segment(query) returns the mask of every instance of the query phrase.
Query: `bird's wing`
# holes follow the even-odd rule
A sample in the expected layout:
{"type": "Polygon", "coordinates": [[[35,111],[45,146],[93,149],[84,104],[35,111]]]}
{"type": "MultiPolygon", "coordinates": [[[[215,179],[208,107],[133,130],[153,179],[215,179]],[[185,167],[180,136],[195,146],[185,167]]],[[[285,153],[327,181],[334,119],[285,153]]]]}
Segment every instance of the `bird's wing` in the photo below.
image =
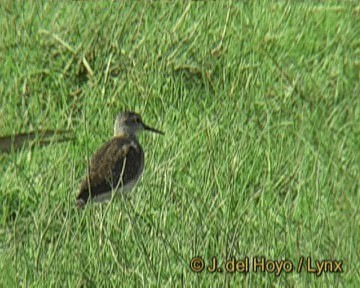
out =
{"type": "Polygon", "coordinates": [[[136,178],[141,168],[142,152],[141,148],[135,140],[125,138],[115,137],[100,148],[92,157],[88,173],[84,178],[80,186],[80,191],[77,197],[77,200],[81,200],[84,204],[90,199],[110,192],[114,189],[123,185],[136,178]]]}

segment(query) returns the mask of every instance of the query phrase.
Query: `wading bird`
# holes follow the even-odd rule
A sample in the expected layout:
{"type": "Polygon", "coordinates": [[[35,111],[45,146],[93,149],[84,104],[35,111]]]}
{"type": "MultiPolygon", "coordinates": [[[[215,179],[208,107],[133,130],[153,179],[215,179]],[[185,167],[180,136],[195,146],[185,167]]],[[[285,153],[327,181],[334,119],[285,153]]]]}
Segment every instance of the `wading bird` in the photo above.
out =
{"type": "Polygon", "coordinates": [[[150,131],[164,135],[164,133],[156,129],[150,127],[144,124],[139,114],[132,112],[123,112],[117,116],[114,126],[114,137],[100,148],[91,159],[87,174],[81,182],[79,192],[76,198],[76,206],[80,208],[84,207],[89,201],[100,202],[111,199],[113,193],[125,193],[130,191],[142,174],[144,166],[144,155],[143,150],[136,136],[137,132],[144,130],[150,131]]]}

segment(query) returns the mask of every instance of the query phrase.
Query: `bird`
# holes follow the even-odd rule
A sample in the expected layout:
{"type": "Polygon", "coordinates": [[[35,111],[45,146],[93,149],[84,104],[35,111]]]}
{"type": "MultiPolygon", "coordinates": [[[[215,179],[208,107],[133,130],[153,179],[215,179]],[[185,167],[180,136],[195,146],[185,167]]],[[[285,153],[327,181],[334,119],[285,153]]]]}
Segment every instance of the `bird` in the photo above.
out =
{"type": "Polygon", "coordinates": [[[114,126],[114,135],[111,139],[98,149],[92,157],[86,174],[81,181],[75,204],[77,208],[83,208],[89,202],[102,202],[110,200],[113,193],[125,195],[129,193],[142,174],[144,167],[144,152],[137,138],[137,133],[145,130],[164,135],[164,132],[150,127],[143,122],[141,116],[134,112],[126,111],[117,115],[114,126]]]}

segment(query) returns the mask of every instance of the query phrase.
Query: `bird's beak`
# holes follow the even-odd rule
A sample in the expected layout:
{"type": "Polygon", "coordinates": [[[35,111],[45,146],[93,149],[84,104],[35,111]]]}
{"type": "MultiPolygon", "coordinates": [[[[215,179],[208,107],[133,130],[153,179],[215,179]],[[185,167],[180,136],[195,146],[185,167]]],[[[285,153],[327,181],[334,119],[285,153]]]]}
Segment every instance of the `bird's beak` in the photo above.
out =
{"type": "Polygon", "coordinates": [[[162,135],[166,134],[165,133],[161,131],[154,128],[152,128],[148,126],[145,124],[143,124],[144,130],[151,131],[155,133],[157,133],[162,135]]]}

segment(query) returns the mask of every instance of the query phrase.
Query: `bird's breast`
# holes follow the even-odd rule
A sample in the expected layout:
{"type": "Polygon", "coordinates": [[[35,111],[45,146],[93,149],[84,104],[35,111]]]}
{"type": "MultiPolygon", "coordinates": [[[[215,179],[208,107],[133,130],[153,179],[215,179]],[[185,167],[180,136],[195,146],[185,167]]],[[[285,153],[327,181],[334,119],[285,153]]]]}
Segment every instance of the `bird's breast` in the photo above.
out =
{"type": "Polygon", "coordinates": [[[118,190],[120,190],[124,193],[129,192],[138,181],[143,171],[144,167],[144,153],[140,145],[135,139],[130,142],[130,146],[126,154],[124,161],[124,166],[122,171],[118,171],[122,174],[118,176],[121,183],[122,182],[118,190]]]}

